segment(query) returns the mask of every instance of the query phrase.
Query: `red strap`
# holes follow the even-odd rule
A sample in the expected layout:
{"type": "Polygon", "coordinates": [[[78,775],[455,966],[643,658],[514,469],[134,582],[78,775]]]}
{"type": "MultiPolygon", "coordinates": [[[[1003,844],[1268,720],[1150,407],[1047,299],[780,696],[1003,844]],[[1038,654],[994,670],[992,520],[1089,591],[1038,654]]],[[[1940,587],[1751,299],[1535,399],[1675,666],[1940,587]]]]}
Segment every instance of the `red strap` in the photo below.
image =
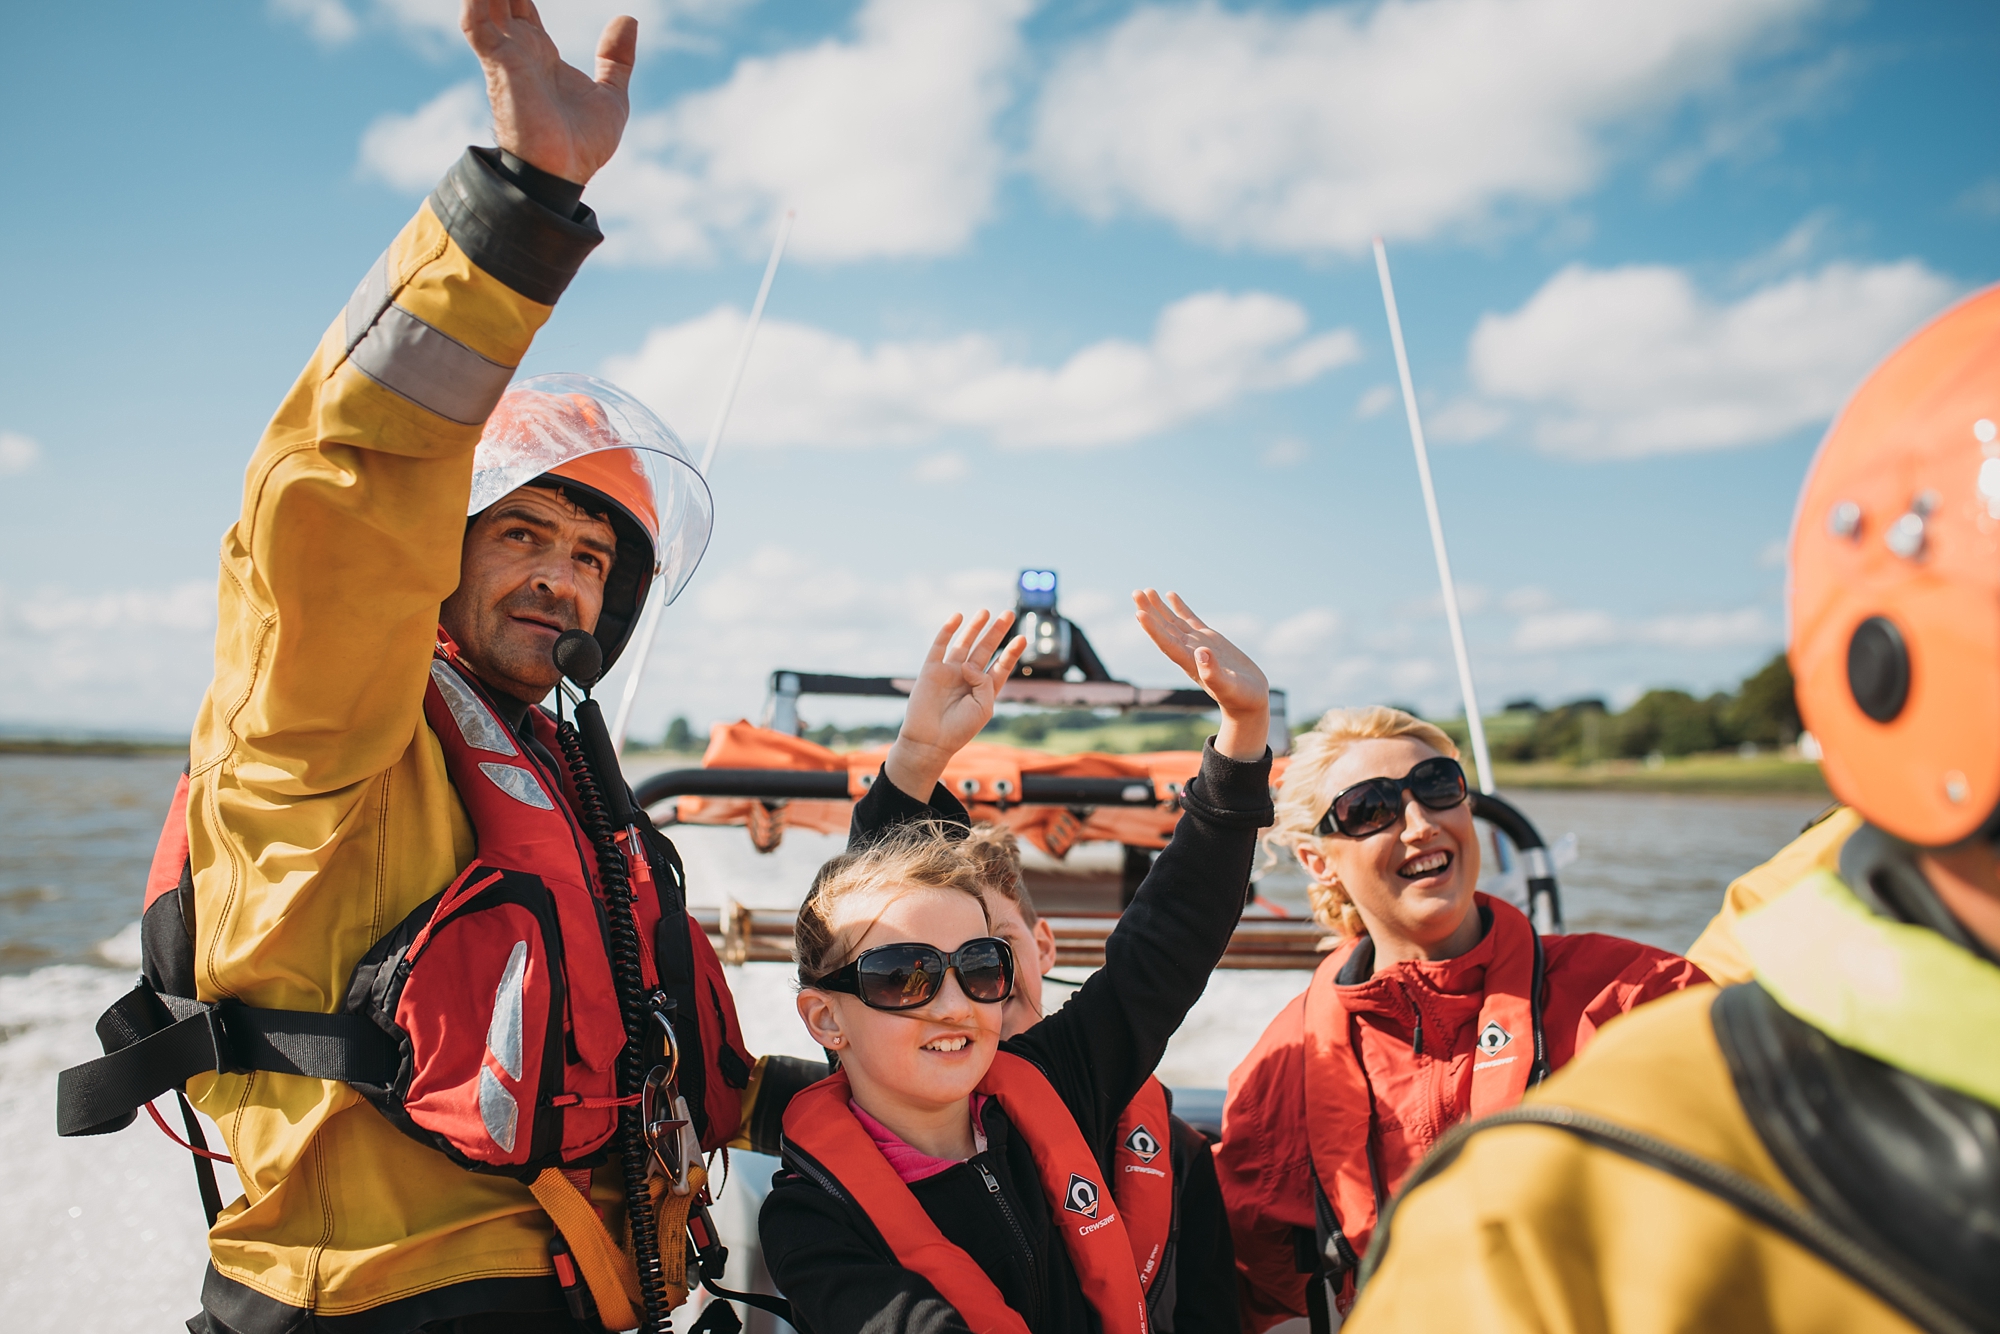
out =
{"type": "Polygon", "coordinates": [[[851,1112],[848,1076],[839,1071],[792,1097],[784,1116],[784,1137],[804,1150],[828,1170],[859,1203],[902,1265],[930,1282],[976,1334],[1030,1334],[1023,1318],[1008,1306],[996,1286],[962,1249],[947,1241],[851,1112]]]}
{"type": "Polygon", "coordinates": [[[1114,1151],[1112,1189],[1124,1219],[1142,1286],[1149,1292],[1157,1276],[1170,1229],[1173,1204],[1173,1179],[1170,1114],[1166,1091],[1156,1078],[1149,1077],[1120,1119],[1114,1151]]]}
{"type": "Polygon", "coordinates": [[[1027,1060],[1002,1050],[978,1088],[1000,1100],[1013,1126],[1027,1140],[1041,1177],[1052,1219],[1061,1225],[1064,1242],[1083,1289],[1098,1314],[1105,1334],[1147,1334],[1145,1294],[1133,1261],[1133,1247],[1111,1192],[1104,1189],[1096,1162],[1072,1114],[1044,1075],[1027,1060]]]}
{"type": "Polygon", "coordinates": [[[190,845],[186,811],[190,782],[187,774],[179,776],[172,802],[154,851],[145,885],[142,911],[151,907],[156,900],[178,886],[189,859],[190,845]]]}
{"type": "Polygon", "coordinates": [[[182,1148],[200,1157],[222,1163],[233,1165],[233,1158],[197,1147],[175,1133],[168,1125],[152,1102],[148,1101],[144,1105],[152,1120],[167,1137],[182,1148]]]}

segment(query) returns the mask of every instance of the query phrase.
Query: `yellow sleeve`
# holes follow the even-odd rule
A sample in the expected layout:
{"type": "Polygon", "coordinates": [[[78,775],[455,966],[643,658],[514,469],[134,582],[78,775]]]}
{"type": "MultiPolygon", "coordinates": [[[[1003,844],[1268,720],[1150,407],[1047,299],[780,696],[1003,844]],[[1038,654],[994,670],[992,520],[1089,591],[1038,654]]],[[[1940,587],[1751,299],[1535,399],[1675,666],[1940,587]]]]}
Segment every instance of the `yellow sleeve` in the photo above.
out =
{"type": "Polygon", "coordinates": [[[273,801],[332,791],[382,771],[403,752],[418,725],[438,606],[456,585],[474,446],[484,423],[568,276],[522,275],[523,262],[551,254],[572,273],[598,237],[594,225],[559,218],[505,184],[486,156],[470,151],[366,275],[269,424],[247,470],[241,514],[223,539],[215,677],[194,736],[196,769],[234,751],[234,768],[273,801]]]}
{"type": "Polygon", "coordinates": [[[1862,822],[1854,810],[1843,806],[1812,825],[1768,861],[1738,877],[1726,890],[1724,904],[1685,955],[1718,984],[1727,985],[1750,980],[1752,967],[1735,934],[1736,919],[1788,889],[1816,869],[1838,870],[1840,849],[1862,822]]]}

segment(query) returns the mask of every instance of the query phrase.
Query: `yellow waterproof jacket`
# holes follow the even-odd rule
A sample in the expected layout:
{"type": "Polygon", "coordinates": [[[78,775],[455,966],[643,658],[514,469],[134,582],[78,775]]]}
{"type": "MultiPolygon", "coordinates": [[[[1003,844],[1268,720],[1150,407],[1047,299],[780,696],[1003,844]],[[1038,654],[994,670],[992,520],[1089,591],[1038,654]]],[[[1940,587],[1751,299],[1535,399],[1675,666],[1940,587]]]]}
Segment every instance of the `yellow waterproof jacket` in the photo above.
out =
{"type": "MultiPolygon", "coordinates": [[[[1838,1330],[1853,1334],[1903,1334],[1916,1328],[1867,1290],[1805,1250],[1696,1186],[1554,1128],[1508,1125],[1474,1135],[1454,1165],[1410,1195],[1395,1213],[1393,1242],[1349,1318],[1349,1334],[1423,1330],[1552,1334],[1789,1334],[1838,1330]]],[[[1524,1099],[1587,1111],[1674,1144],[1753,1180],[1797,1208],[1807,1207],[1764,1146],[1740,1103],[1708,1012],[1719,989],[1703,986],[1654,1002],[1606,1026],[1588,1052],[1524,1099]]]]}
{"type": "Polygon", "coordinates": [[[1940,932],[1877,913],[1834,873],[1820,867],[1736,922],[1735,939],[1752,965],[1756,987],[1689,990],[1608,1025],[1592,1048],[1524,1101],[1592,1115],[1722,1167],[1840,1232],[1850,1217],[1881,1235],[1850,1237],[1857,1254],[1838,1265],[1681,1176],[1550,1125],[1495,1124],[1471,1134],[1459,1157],[1410,1191],[1385,1229],[1393,1236],[1353,1312],[1357,1330],[1466,1328],[1564,1332],[1904,1330],[1918,1327],[1848,1272],[1868,1272],[1927,1322],[1952,1328],[1991,1291],[1991,1236],[1962,1222],[1990,1188],[1992,1109],[2000,1108],[2000,1069],[1989,1053],[2000,1018],[2000,966],[1940,932]],[[1807,1201],[1766,1144],[1778,1143],[1816,1201],[1807,1201]]]}
{"type": "MultiPolygon", "coordinates": [[[[194,729],[188,819],[195,900],[195,969],[199,998],[324,1013],[339,1010],[352,968],[372,944],[448,882],[474,856],[474,835],[421,710],[440,602],[456,587],[474,450],[483,423],[571,275],[601,237],[587,208],[562,216],[520,191],[493,150],[469,150],[363,280],[270,422],[247,469],[241,515],[222,540],[215,676],[194,729]]],[[[340,1316],[399,1301],[391,1326],[546,1298],[549,1224],[522,1182],[472,1173],[399,1133],[345,1084],[261,1072],[202,1076],[189,1084],[196,1103],[219,1123],[244,1188],[211,1232],[212,1269],[203,1302],[241,1330],[273,1324],[291,1307],[340,1316]]]]}
{"type": "Polygon", "coordinates": [[[1732,881],[1726,891],[1723,906],[1685,955],[1718,984],[1727,985],[1749,980],[1752,974],[1751,962],[1736,934],[1737,920],[1780,895],[1816,869],[1837,872],[1840,853],[1849,838],[1863,823],[1857,811],[1842,805],[1822,815],[1769,860],[1732,881]]]}

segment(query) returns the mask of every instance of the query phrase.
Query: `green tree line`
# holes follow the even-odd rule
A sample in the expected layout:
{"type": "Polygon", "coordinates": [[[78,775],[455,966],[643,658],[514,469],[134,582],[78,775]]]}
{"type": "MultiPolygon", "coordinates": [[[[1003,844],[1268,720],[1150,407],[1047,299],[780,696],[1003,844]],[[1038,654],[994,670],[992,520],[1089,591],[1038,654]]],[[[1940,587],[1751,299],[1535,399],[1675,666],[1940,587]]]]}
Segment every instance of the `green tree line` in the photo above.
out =
{"type": "MultiPolygon", "coordinates": [[[[1701,699],[1681,689],[1650,689],[1623,711],[1611,712],[1600,698],[1583,698],[1546,709],[1531,701],[1516,701],[1487,723],[1489,746],[1496,762],[1566,761],[1579,764],[1614,758],[1642,758],[1656,753],[1673,757],[1751,745],[1770,749],[1793,744],[1801,729],[1791,670],[1782,652],[1749,676],[1732,692],[1717,692],[1701,699]]],[[[1466,738],[1463,719],[1440,724],[1462,744],[1466,738]]]]}

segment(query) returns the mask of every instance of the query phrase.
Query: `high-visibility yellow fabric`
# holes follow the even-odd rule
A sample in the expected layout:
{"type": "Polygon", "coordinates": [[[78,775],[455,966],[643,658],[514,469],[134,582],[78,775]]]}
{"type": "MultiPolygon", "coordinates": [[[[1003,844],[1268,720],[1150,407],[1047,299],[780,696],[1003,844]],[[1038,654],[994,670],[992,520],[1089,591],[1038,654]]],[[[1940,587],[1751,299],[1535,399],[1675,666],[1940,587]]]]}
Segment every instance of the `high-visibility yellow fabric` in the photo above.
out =
{"type": "Polygon", "coordinates": [[[1785,894],[1740,919],[1736,934],[1753,961],[1757,980],[1781,1006],[1837,1042],[1918,1077],[2000,1106],[2000,1062],[1991,1058],[1993,1035],[2000,1030],[2000,968],[1926,928],[1889,920],[1869,910],[1837,875],[1817,870],[1785,894]]]}
{"type": "Polygon", "coordinates": [[[1741,916],[1789,890],[1813,870],[1837,871],[1840,852],[1847,840],[1863,823],[1853,808],[1841,807],[1803,832],[1769,860],[1734,880],[1727,888],[1723,906],[1685,955],[1718,984],[1727,985],[1750,980],[1753,971],[1750,959],[1736,937],[1735,926],[1741,916]]]}
{"type": "MultiPolygon", "coordinates": [[[[241,515],[222,540],[215,676],[194,727],[188,817],[195,892],[197,989],[203,999],[231,997],[255,1006],[333,1012],[363,952],[447,882],[474,854],[474,835],[421,711],[440,601],[456,586],[477,427],[452,423],[375,383],[344,359],[344,320],[337,318],[267,428],[247,469],[241,515]]],[[[199,1107],[219,1122],[245,1189],[210,1233],[212,1260],[223,1275],[282,1302],[337,1316],[469,1278],[548,1274],[548,1222],[524,1182],[469,1172],[401,1134],[345,1085],[271,1073],[204,1076],[189,1085],[199,1107]]],[[[517,365],[552,308],[528,300],[474,266],[425,205],[396,239],[388,256],[395,304],[497,363],[517,365]]],[[[619,1192],[602,1173],[593,1197],[615,1207],[619,1192]]]]}
{"type": "MultiPolygon", "coordinates": [[[[1474,1135],[1458,1162],[1409,1196],[1399,1209],[1385,1260],[1349,1317],[1349,1334],[1420,1330],[1554,1334],[1804,1334],[1838,1329],[1845,1334],[1903,1334],[1916,1328],[1863,1288],[1795,1244],[1746,1218],[1732,1206],[1670,1175],[1552,1128],[1514,1125],[1474,1135]]],[[[1607,1025],[1587,1052],[1526,1098],[1588,1111],[1675,1144],[1751,1178],[1797,1207],[1805,1204],[1765,1150],[1740,1105],[1710,1021],[1716,989],[1703,986],[1655,1002],[1607,1025]]]]}

